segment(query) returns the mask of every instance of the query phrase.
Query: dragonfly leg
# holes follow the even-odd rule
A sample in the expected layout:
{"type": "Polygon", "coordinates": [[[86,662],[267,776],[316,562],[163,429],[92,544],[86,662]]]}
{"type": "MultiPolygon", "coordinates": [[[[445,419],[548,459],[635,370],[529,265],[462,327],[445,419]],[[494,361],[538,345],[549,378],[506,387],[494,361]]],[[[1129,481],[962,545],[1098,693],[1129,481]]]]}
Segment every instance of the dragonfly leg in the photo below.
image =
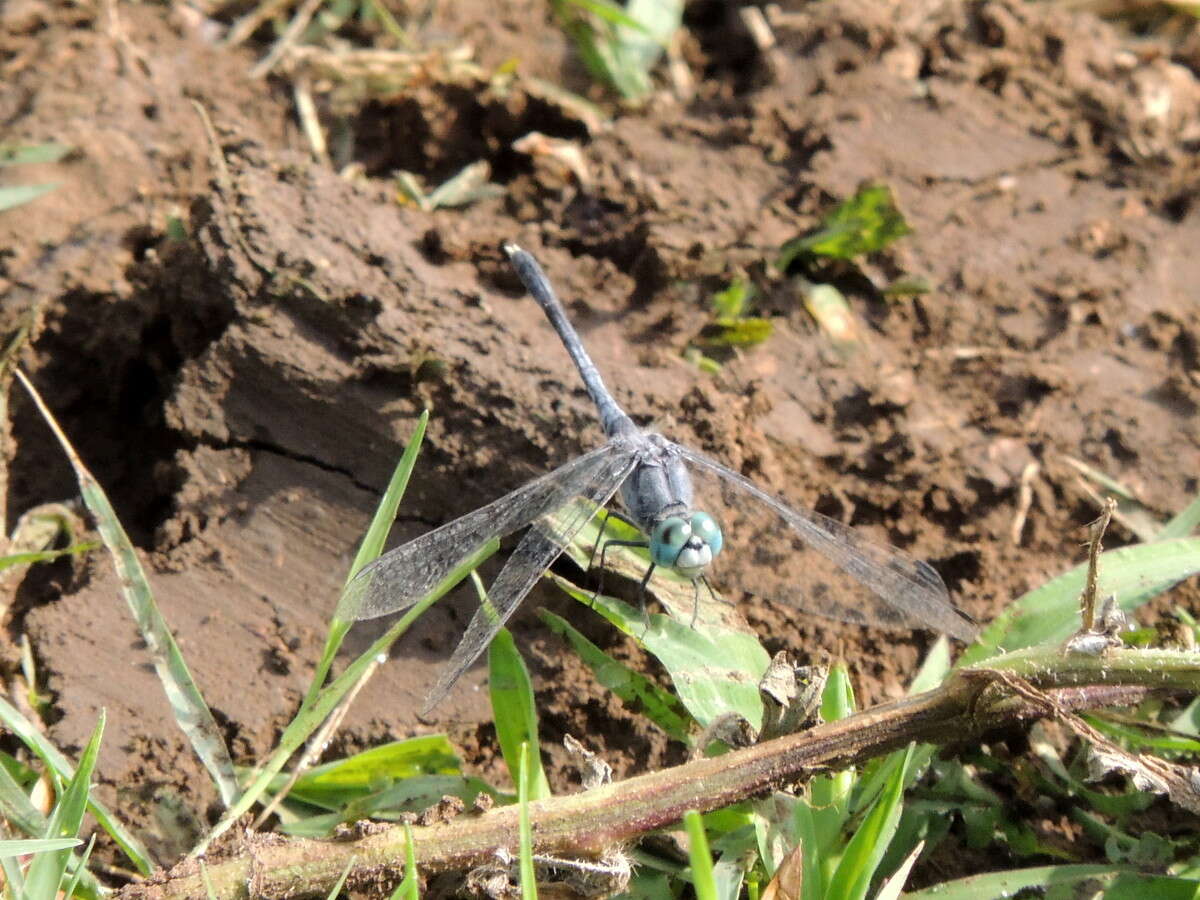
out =
{"type": "MultiPolygon", "coordinates": [[[[596,597],[602,592],[604,575],[606,568],[606,564],[605,560],[607,549],[611,546],[642,547],[647,547],[648,543],[644,541],[627,541],[615,539],[604,541],[600,553],[600,572],[599,583],[597,589],[593,594],[593,604],[596,597]]],[[[645,581],[643,581],[643,593],[644,589],[645,581]]],[[[653,564],[650,569],[653,570],[653,564]]]]}
{"type": "Polygon", "coordinates": [[[587,570],[590,570],[595,560],[597,550],[601,550],[601,566],[603,569],[603,552],[602,547],[606,542],[604,540],[611,512],[607,507],[603,511],[603,518],[601,524],[600,531],[596,542],[593,546],[588,559],[587,570]]]}
{"type": "Polygon", "coordinates": [[[651,562],[646,572],[639,585],[638,595],[644,626],[642,634],[638,640],[644,640],[645,636],[649,629],[650,624],[646,601],[646,588],[655,568],[655,563],[651,562]]]}

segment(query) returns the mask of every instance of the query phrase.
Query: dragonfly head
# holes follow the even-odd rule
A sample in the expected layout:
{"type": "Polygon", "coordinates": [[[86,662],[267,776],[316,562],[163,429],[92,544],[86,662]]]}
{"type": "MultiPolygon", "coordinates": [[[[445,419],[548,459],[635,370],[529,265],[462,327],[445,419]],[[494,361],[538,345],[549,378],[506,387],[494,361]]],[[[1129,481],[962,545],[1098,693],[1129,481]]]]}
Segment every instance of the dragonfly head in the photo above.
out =
{"type": "Polygon", "coordinates": [[[700,577],[723,547],[723,536],[719,526],[709,513],[693,512],[686,516],[669,516],[655,525],[650,533],[650,546],[651,558],[656,565],[671,568],[684,575],[693,578],[700,577]]]}

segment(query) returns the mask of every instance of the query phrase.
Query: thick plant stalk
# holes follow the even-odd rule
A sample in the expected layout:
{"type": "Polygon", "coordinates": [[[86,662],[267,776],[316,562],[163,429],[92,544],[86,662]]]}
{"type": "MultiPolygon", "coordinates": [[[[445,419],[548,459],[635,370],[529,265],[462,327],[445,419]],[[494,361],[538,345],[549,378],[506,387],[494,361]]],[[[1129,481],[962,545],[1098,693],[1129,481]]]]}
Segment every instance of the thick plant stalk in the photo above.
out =
{"type": "MultiPolygon", "coordinates": [[[[1051,648],[1027,650],[994,658],[987,665],[955,671],[937,690],[880,705],[847,718],[716,757],[702,759],[573,795],[552,798],[530,805],[536,854],[598,857],[612,846],[679,821],[688,809],[706,811],[804,781],[813,771],[859,764],[914,741],[941,744],[971,740],[997,728],[1045,716],[1070,717],[1071,711],[1135,704],[1154,692],[1200,692],[1200,654],[1158,650],[1117,650],[1100,655],[1070,654],[1051,648]]],[[[126,887],[117,895],[124,898],[208,898],[285,897],[324,895],[348,867],[351,888],[397,882],[402,875],[406,848],[405,827],[372,828],[343,841],[288,840],[272,835],[246,835],[241,845],[210,861],[189,861],[154,881],[126,887]]],[[[518,807],[510,806],[478,814],[464,814],[443,824],[411,828],[418,872],[425,875],[495,863],[499,855],[516,852],[518,807]]]]}

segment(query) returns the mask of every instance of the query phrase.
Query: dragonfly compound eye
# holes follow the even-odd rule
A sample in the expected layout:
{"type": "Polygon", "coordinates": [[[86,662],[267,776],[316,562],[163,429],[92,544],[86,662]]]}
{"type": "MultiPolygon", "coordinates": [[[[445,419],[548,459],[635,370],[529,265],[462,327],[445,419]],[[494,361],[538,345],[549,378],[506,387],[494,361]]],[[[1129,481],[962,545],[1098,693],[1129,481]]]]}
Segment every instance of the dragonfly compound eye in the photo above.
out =
{"type": "Polygon", "coordinates": [[[687,520],[677,516],[670,516],[656,525],[651,535],[650,547],[652,559],[657,566],[674,567],[677,559],[691,537],[692,529],[687,520]]]}
{"type": "Polygon", "coordinates": [[[692,533],[708,545],[712,557],[716,557],[723,547],[723,534],[718,524],[712,516],[704,512],[695,512],[691,517],[690,523],[692,533]]]}

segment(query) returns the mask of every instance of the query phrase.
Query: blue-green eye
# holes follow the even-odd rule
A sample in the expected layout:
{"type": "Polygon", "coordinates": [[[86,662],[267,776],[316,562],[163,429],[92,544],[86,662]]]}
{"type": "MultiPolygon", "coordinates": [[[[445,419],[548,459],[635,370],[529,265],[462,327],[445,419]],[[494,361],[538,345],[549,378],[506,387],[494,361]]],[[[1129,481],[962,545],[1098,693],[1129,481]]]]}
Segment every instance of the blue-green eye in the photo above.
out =
{"type": "Polygon", "coordinates": [[[712,558],[717,556],[723,547],[723,535],[719,526],[712,516],[704,512],[694,512],[690,518],[691,532],[707,544],[711,551],[712,558]]]}
{"type": "Polygon", "coordinates": [[[684,519],[677,516],[671,516],[658,523],[653,529],[650,542],[651,557],[656,566],[673,567],[677,559],[691,536],[691,525],[684,519]]]}

